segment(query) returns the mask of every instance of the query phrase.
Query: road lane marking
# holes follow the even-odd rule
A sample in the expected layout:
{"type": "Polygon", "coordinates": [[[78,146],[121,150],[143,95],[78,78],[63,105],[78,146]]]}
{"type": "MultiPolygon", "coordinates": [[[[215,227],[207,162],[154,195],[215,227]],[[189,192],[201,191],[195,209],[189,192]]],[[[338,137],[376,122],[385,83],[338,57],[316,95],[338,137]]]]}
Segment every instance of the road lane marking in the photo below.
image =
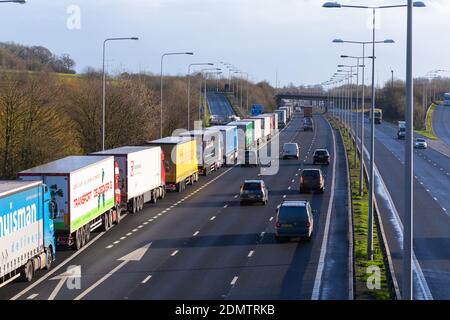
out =
{"type": "Polygon", "coordinates": [[[274,217],[270,217],[269,221],[273,221],[274,217]]]}
{"type": "Polygon", "coordinates": [[[175,250],[175,251],[171,253],[171,255],[172,257],[176,255],[179,251],[180,250],[175,250]]]}
{"type": "Polygon", "coordinates": [[[230,285],[233,286],[235,285],[238,279],[238,276],[235,276],[231,282],[230,285]]]}
{"type": "Polygon", "coordinates": [[[254,253],[254,250],[251,250],[248,255],[248,257],[252,257],[254,253]]]}
{"type": "Polygon", "coordinates": [[[196,231],[193,235],[194,237],[198,235],[199,233],[199,231],[196,231]]]}
{"type": "Polygon", "coordinates": [[[105,248],[107,249],[111,249],[113,246],[114,245],[109,245],[105,248]]]}
{"type": "Polygon", "coordinates": [[[34,294],[30,295],[28,298],[27,296],[27,300],[31,300],[37,297],[39,295],[37,294],[34,294]]]}
{"type": "Polygon", "coordinates": [[[131,236],[133,234],[130,232],[125,235],[127,236],[131,236]]]}
{"type": "Polygon", "coordinates": [[[225,209],[228,207],[228,204],[227,204],[222,207],[225,209]]]}
{"type": "Polygon", "coordinates": [[[47,279],[57,271],[60,269],[69,262],[71,261],[85,250],[94,243],[101,237],[106,233],[103,231],[94,238],[83,247],[61,263],[53,269],[49,271],[35,282],[20,292],[10,299],[11,300],[16,300],[29,291],[47,279]]]}
{"type": "Polygon", "coordinates": [[[142,282],[142,284],[144,284],[148,282],[152,277],[152,275],[150,275],[146,277],[142,282]]]}
{"type": "Polygon", "coordinates": [[[216,217],[217,216],[213,216],[213,218],[212,216],[210,220],[213,221],[216,217]]]}
{"type": "Polygon", "coordinates": [[[260,236],[261,238],[264,237],[265,233],[266,232],[261,232],[260,236]]]}
{"type": "MultiPolygon", "coordinates": [[[[337,155],[336,150],[336,140],[334,130],[328,121],[326,121],[332,133],[333,149],[333,155],[334,153],[333,162],[333,167],[332,172],[333,176],[331,180],[330,196],[328,206],[326,219],[324,232],[324,236],[323,236],[318,265],[314,283],[313,291],[311,299],[314,300],[318,300],[320,297],[322,281],[323,272],[325,264],[325,260],[328,242],[328,238],[330,227],[331,213],[333,205],[334,197],[335,178],[336,162],[337,155]]],[[[350,292],[350,297],[352,294],[350,292]]]]}

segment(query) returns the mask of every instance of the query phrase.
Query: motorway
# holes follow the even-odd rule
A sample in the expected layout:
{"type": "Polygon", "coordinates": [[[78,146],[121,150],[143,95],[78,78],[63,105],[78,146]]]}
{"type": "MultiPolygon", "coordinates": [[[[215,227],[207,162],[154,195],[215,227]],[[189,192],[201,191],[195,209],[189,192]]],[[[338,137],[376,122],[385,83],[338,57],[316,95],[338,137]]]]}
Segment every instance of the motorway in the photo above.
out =
{"type": "MultiPolygon", "coordinates": [[[[425,150],[414,150],[414,240],[415,260],[413,264],[414,268],[414,299],[450,299],[450,244],[449,240],[450,224],[450,170],[450,162],[447,155],[430,147],[425,150]]],[[[402,284],[402,258],[404,195],[404,140],[396,139],[397,127],[390,123],[384,122],[375,126],[375,193],[388,243],[391,252],[396,279],[400,288],[402,284]]],[[[369,164],[370,132],[370,123],[366,117],[365,122],[365,162],[369,164]]]]}
{"type": "Polygon", "coordinates": [[[438,105],[433,113],[433,122],[432,124],[434,133],[450,148],[450,106],[438,105]]]}
{"type": "Polygon", "coordinates": [[[225,96],[219,93],[214,93],[208,92],[207,94],[207,98],[210,115],[214,115],[220,117],[218,118],[227,119],[231,116],[236,114],[233,111],[229,102],[225,96]]]}
{"type": "Polygon", "coordinates": [[[296,142],[300,144],[301,160],[280,160],[280,169],[277,175],[262,176],[269,189],[269,202],[267,206],[240,206],[237,197],[240,186],[245,179],[256,179],[261,173],[260,168],[227,167],[201,180],[181,194],[172,193],[156,204],[148,204],[141,213],[130,215],[108,232],[94,234],[90,243],[79,251],[58,252],[58,259],[50,273],[40,272],[33,283],[11,283],[0,290],[0,299],[26,299],[31,300],[64,299],[281,299],[352,299],[351,257],[350,236],[348,213],[346,168],[342,145],[322,116],[315,116],[317,129],[313,132],[304,132],[299,130],[302,117],[297,114],[286,129],[280,132],[280,145],[285,142],[296,142]],[[292,242],[277,244],[274,239],[275,210],[283,199],[309,199],[314,210],[315,229],[311,242],[292,242]],[[313,149],[327,147],[332,156],[332,165],[322,167],[326,177],[326,189],[324,195],[298,194],[298,174],[302,168],[311,166],[313,149]],[[81,266],[80,287],[75,281],[69,289],[65,281],[65,271],[68,266],[81,266]],[[333,172],[334,159],[336,168],[333,172]]]}

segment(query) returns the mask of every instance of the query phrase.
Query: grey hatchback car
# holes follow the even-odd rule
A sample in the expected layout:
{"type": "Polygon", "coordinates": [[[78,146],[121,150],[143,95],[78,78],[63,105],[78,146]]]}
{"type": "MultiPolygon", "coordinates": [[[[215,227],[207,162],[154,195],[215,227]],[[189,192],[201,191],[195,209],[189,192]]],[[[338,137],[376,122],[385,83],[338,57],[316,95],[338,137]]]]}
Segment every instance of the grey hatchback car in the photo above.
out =
{"type": "Polygon", "coordinates": [[[266,205],[268,201],[268,190],[263,180],[246,180],[241,187],[240,192],[240,204],[243,205],[249,203],[261,203],[264,205],[266,205]]]}
{"type": "Polygon", "coordinates": [[[284,239],[288,239],[296,237],[307,238],[305,239],[310,240],[312,236],[314,227],[313,214],[309,201],[305,200],[289,200],[284,202],[278,207],[275,225],[275,241],[280,242],[284,239]]]}

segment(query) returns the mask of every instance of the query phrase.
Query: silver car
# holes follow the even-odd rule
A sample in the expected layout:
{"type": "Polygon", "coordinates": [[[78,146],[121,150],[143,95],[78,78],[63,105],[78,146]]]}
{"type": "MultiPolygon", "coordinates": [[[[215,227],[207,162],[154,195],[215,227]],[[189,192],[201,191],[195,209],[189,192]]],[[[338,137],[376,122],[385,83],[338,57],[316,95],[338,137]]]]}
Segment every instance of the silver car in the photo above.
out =
{"type": "Polygon", "coordinates": [[[416,140],[415,138],[414,148],[422,149],[426,149],[427,147],[427,143],[425,139],[421,138],[417,138],[416,140]]]}
{"type": "Polygon", "coordinates": [[[291,158],[299,159],[299,147],[297,143],[284,143],[282,151],[282,159],[286,159],[291,158]]]}

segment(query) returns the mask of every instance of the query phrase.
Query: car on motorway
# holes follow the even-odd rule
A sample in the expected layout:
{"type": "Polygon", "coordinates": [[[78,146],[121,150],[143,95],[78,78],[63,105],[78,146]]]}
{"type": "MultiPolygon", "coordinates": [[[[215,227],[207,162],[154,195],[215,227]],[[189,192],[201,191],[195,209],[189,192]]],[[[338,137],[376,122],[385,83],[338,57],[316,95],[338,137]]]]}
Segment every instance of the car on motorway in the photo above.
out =
{"type": "Polygon", "coordinates": [[[303,121],[303,130],[306,131],[313,131],[314,129],[314,124],[312,118],[308,117],[305,117],[303,121]]]}
{"type": "Polygon", "coordinates": [[[307,168],[309,169],[303,169],[299,179],[300,179],[300,193],[306,192],[308,191],[312,192],[317,191],[320,193],[324,192],[325,185],[325,181],[324,176],[321,169],[313,169],[307,168]]]}
{"type": "Polygon", "coordinates": [[[325,164],[329,165],[330,163],[330,155],[327,149],[317,149],[314,151],[313,158],[313,164],[316,165],[317,163],[321,164],[325,164]]]}
{"type": "Polygon", "coordinates": [[[240,204],[242,205],[250,203],[261,203],[264,205],[266,205],[268,201],[268,190],[263,180],[245,180],[243,185],[241,185],[240,192],[240,204]]]}
{"type": "Polygon", "coordinates": [[[421,149],[426,149],[427,147],[427,143],[425,139],[423,138],[416,138],[414,144],[414,148],[421,149]]]}
{"type": "Polygon", "coordinates": [[[299,158],[299,147],[297,143],[284,143],[282,150],[282,159],[294,158],[298,160],[299,158]]]}
{"type": "Polygon", "coordinates": [[[276,242],[282,242],[284,239],[289,240],[292,238],[303,238],[310,240],[312,237],[314,225],[313,214],[309,201],[305,200],[286,200],[277,208],[277,212],[275,224],[275,238],[276,242]]]}

